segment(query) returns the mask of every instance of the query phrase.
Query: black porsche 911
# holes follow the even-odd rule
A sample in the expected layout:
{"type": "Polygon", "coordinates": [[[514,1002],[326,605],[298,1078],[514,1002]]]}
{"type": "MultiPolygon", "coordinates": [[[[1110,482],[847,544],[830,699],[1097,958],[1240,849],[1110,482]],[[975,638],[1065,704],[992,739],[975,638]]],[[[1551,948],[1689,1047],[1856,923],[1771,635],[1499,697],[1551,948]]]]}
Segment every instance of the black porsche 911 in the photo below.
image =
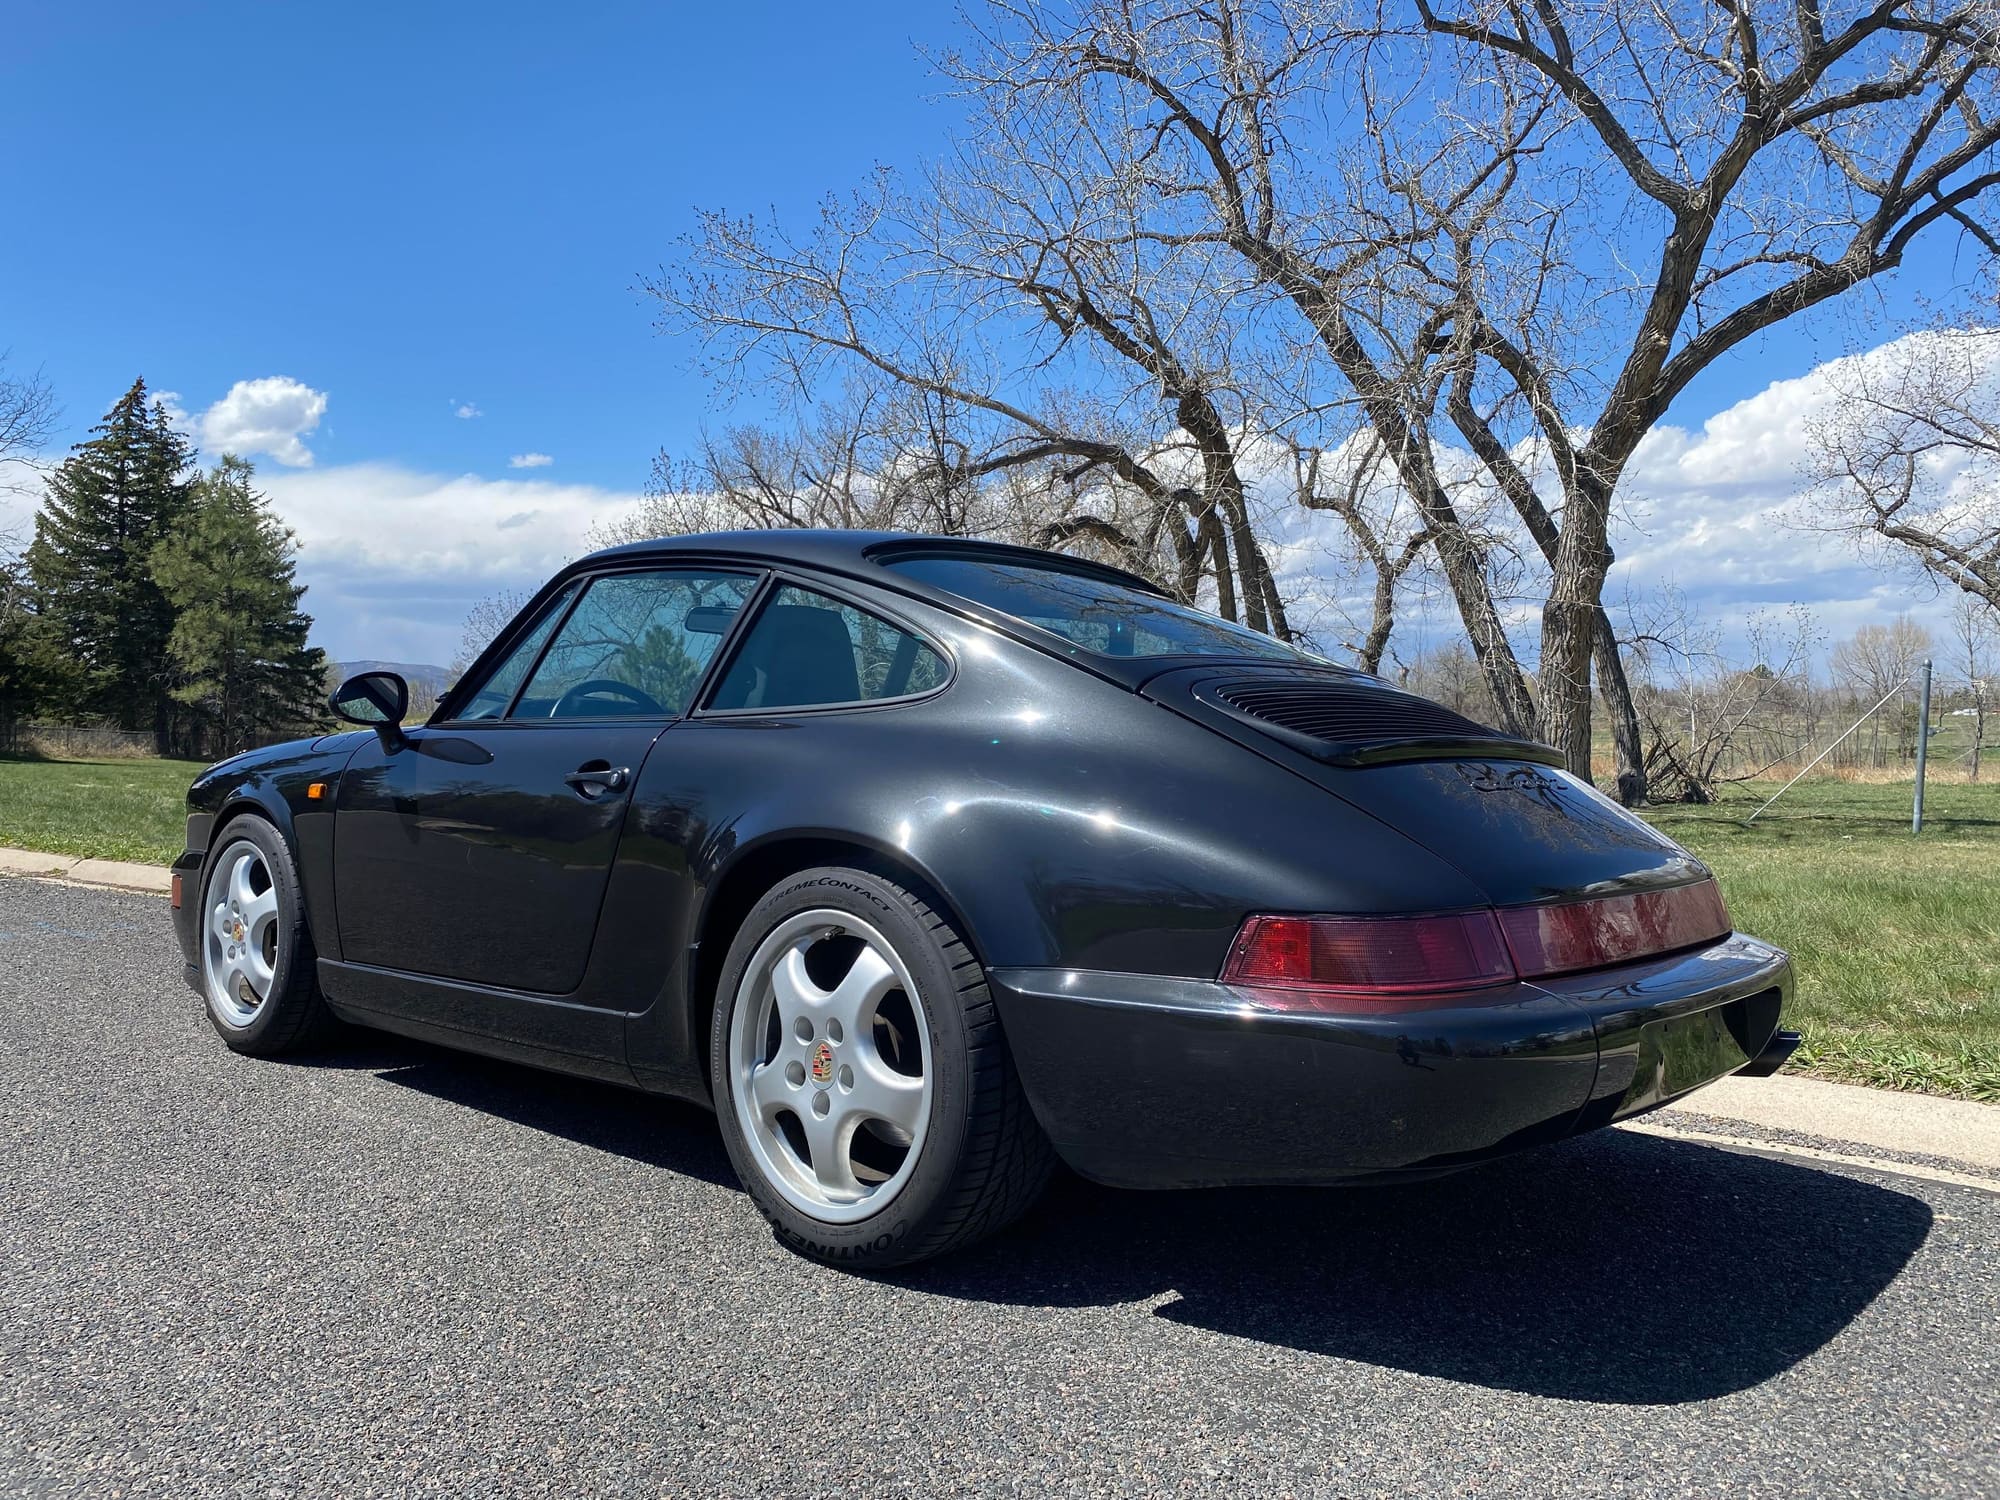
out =
{"type": "Polygon", "coordinates": [[[387,672],[352,677],[330,702],[358,730],[242,754],[199,776],[172,889],[188,974],[229,1047],[264,1056],[326,1041],[343,1021],[714,1104],[736,1170],[785,1243],[823,1259],[873,1267],[916,1261],[988,1234],[1030,1204],[1057,1159],[1098,1182],[1130,1187],[1325,1183],[1431,1175],[1627,1118],[1731,1072],[1775,1069],[1797,1039],[1777,1028],[1793,982],[1785,954],[1732,928],[1711,874],[1681,848],[1564,771],[1548,747],[1505,738],[1440,706],[1173,602],[1144,580],[1069,557],[970,541],[860,533],[766,532],[667,539],[601,552],[562,569],[418,726],[404,726],[407,685],[387,672]]]}

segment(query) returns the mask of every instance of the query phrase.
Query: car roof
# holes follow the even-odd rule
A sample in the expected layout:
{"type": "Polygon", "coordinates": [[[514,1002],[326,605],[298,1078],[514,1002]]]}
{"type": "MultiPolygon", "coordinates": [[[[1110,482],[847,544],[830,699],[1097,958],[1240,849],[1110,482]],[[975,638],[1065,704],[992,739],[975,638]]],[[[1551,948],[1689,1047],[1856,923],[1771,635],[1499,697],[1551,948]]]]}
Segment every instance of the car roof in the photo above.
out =
{"type": "MultiPolygon", "coordinates": [[[[902,556],[946,556],[1056,568],[1101,578],[1161,598],[1171,597],[1159,585],[1140,576],[1063,553],[965,537],[860,529],[750,529],[667,536],[624,544],[581,557],[561,568],[520,614],[522,619],[573,579],[607,567],[698,558],[808,568],[918,599],[969,618],[1087,673],[1136,691],[1145,681],[1178,668],[1225,664],[1270,665],[1269,658],[1187,654],[1124,658],[1089,652],[1010,614],[903,571],[881,566],[902,556]]],[[[468,680],[479,675],[509,632],[502,632],[465,674],[468,680]]]]}
{"type": "Polygon", "coordinates": [[[996,563],[1015,562],[1089,574],[1152,594],[1164,595],[1158,584],[1120,569],[1062,553],[973,538],[875,530],[811,529],[757,529],[664,536],[605,549],[578,560],[563,572],[571,573],[608,562],[693,555],[729,555],[857,573],[901,555],[952,555],[996,563]]]}

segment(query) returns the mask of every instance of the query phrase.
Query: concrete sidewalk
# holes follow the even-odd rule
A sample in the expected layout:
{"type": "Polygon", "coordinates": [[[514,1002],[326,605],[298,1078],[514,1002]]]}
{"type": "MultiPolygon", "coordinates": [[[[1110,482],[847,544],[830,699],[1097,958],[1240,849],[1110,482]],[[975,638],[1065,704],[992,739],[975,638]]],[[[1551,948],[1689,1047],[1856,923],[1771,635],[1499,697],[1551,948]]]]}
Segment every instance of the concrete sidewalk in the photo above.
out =
{"type": "Polygon", "coordinates": [[[0,875],[18,875],[162,895],[168,894],[171,887],[170,872],[164,867],[129,862],[81,858],[0,847],[0,875]]]}
{"type": "Polygon", "coordinates": [[[2000,1106],[1849,1085],[1782,1074],[1768,1078],[1726,1077],[1647,1118],[1669,1125],[1676,1114],[1705,1116],[1883,1151],[1933,1157],[1963,1163],[2000,1175],[2000,1106]]]}

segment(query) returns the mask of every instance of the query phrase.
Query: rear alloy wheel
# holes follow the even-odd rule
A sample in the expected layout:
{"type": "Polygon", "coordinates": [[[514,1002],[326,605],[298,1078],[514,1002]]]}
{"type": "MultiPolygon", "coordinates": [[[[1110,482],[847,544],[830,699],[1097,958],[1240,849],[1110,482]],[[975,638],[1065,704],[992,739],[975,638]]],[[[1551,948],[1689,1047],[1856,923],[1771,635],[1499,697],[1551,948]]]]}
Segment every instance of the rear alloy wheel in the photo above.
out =
{"type": "Polygon", "coordinates": [[[859,1266],[888,1266],[927,1258],[993,1232],[1033,1202],[1053,1158],[1021,1095],[981,970],[952,926],[909,892],[868,872],[826,869],[795,876],[763,899],[746,920],[725,964],[711,1045],[718,1104],[730,1153],[752,1196],[788,1244],[816,1258],[859,1266]]]}
{"type": "Polygon", "coordinates": [[[261,817],[243,816],[225,826],[204,880],[201,913],[201,989],[210,1022],[232,1050],[259,1056],[279,1055],[321,1041],[336,1025],[318,993],[314,973],[316,959],[303,918],[296,867],[281,834],[261,817]]]}

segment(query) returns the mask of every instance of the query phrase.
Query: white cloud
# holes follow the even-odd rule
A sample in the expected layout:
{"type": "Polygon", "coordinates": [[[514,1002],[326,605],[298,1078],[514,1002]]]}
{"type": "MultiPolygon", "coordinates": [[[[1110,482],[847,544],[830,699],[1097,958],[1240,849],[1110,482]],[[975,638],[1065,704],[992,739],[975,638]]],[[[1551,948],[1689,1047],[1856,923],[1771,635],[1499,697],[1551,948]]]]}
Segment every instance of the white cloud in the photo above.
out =
{"type": "MultiPolygon", "coordinates": [[[[296,463],[260,474],[258,483],[302,541],[301,580],[311,587],[304,606],[319,619],[314,638],[338,656],[448,663],[471,605],[501,590],[531,590],[581,550],[591,525],[618,519],[640,503],[640,493],[526,476],[503,479],[421,473],[383,462],[311,469],[296,463]]],[[[1692,427],[1662,426],[1643,442],[1620,489],[1619,559],[1605,596],[1609,607],[1671,583],[1719,625],[1738,620],[1747,610],[1804,601],[1831,640],[1908,611],[1940,633],[1949,599],[1858,554],[1851,544],[1782,524],[1803,491],[1808,420],[1833,397],[1843,371],[1832,364],[1773,384],[1692,427]]],[[[1339,615],[1367,620],[1367,582],[1340,569],[1349,545],[1338,518],[1291,505],[1283,466],[1270,454],[1251,465],[1277,543],[1273,557],[1298,622],[1312,624],[1329,648],[1345,638],[1339,615]]],[[[324,394],[276,377],[237,384],[225,399],[185,424],[215,453],[222,412],[246,430],[257,389],[289,388],[294,399],[289,439],[309,464],[302,441],[326,406],[324,394]]],[[[1402,654],[1461,635],[1449,595],[1408,600],[1399,619],[1396,649],[1402,654]]],[[[1524,653],[1532,662],[1539,617],[1538,578],[1528,578],[1521,598],[1502,601],[1524,653]]],[[[0,533],[31,525],[38,482],[25,494],[0,493],[0,533]]],[[[285,423],[273,420],[251,450],[286,459],[262,443],[283,443],[285,423]]],[[[515,469],[540,468],[547,455],[522,454],[509,461],[515,469]]]]}
{"type": "Polygon", "coordinates": [[[458,418],[464,420],[478,419],[484,415],[483,410],[470,401],[454,404],[454,415],[458,418]]]}
{"type": "Polygon", "coordinates": [[[1901,559],[1889,552],[1864,552],[1853,540],[1822,534],[1792,523],[1805,512],[1812,426],[1861,381],[1868,367],[1894,359],[1909,343],[1935,337],[1918,332],[1861,354],[1827,362],[1802,376],[1781,380],[1705,420],[1698,432],[1676,426],[1659,426],[1642,442],[1619,487],[1624,523],[1612,537],[1621,554],[1615,570],[1637,586],[1670,579],[1711,598],[1766,603],[1801,601],[1825,608],[1833,630],[1852,629],[1831,619],[1844,613],[1860,624],[1905,610],[1943,612],[1932,590],[1896,570],[1901,559]]]}
{"type": "Polygon", "coordinates": [[[243,456],[262,455],[290,468],[311,467],[315,458],[304,441],[318,426],[328,404],[327,394],[286,376],[269,376],[235,383],[223,398],[190,422],[180,410],[174,393],[162,393],[170,413],[191,429],[202,448],[212,454],[227,452],[243,456]]]}
{"type": "Polygon", "coordinates": [[[339,659],[376,658],[448,664],[457,647],[464,618],[475,603],[502,590],[533,590],[561,565],[583,551],[585,534],[595,524],[620,518],[641,502],[640,493],[536,479],[494,479],[421,473],[387,463],[363,463],[299,472],[260,473],[258,483],[302,543],[298,574],[309,590],[303,606],[317,618],[314,639],[339,659]]]}
{"type": "MultiPolygon", "coordinates": [[[[1604,598],[1615,618],[1628,596],[1640,601],[1665,584],[1679,589],[1695,609],[1734,639],[1749,612],[1804,603],[1829,641],[1908,612],[1942,639],[1951,598],[1911,574],[1892,551],[1867,552],[1854,541],[1790,525],[1810,487],[1806,475],[1812,425],[1873,362],[1894,359],[1902,340],[1776,382],[1711,416],[1696,428],[1663,424],[1644,439],[1620,483],[1612,539],[1618,555],[1604,598]]],[[[1370,578],[1354,573],[1351,543],[1335,515],[1300,511],[1289,503],[1287,474],[1260,475],[1259,488],[1279,543],[1272,556],[1284,593],[1298,601],[1292,615],[1331,648],[1360,636],[1368,623],[1370,578]]],[[[1401,608],[1393,650],[1407,657],[1424,644],[1456,640],[1462,635],[1449,594],[1439,587],[1428,598],[1413,597],[1401,608]]],[[[1546,573],[1536,568],[1523,579],[1523,597],[1499,601],[1518,648],[1533,663],[1546,573]]],[[[1451,449],[1440,455],[1446,469],[1470,462],[1469,455],[1451,449]]],[[[1535,549],[1521,536],[1518,550],[1532,559],[1535,549]]]]}
{"type": "Polygon", "coordinates": [[[509,467],[516,469],[529,469],[546,467],[552,465],[554,461],[551,455],[538,452],[529,452],[509,457],[509,467]]]}

